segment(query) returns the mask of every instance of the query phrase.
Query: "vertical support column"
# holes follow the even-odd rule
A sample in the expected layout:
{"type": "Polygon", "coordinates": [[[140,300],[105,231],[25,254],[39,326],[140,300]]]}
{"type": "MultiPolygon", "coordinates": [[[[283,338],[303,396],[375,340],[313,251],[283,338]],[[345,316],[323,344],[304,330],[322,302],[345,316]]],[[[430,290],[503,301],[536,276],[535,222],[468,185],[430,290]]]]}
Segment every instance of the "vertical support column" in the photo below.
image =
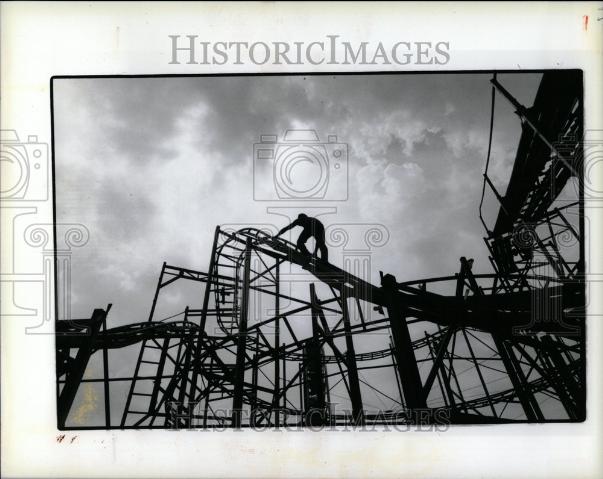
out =
{"type": "Polygon", "coordinates": [[[325,392],[325,388],[323,375],[322,354],[322,350],[319,338],[320,334],[320,330],[318,324],[318,304],[315,291],[315,286],[311,282],[310,289],[312,324],[312,339],[305,344],[303,354],[304,359],[303,363],[304,383],[304,424],[307,426],[321,426],[324,422],[326,413],[325,392]]]}
{"type": "Polygon", "coordinates": [[[93,341],[100,329],[106,313],[103,309],[95,309],[89,324],[89,330],[79,346],[78,351],[72,365],[69,369],[65,376],[65,383],[58,399],[57,409],[58,415],[59,430],[65,427],[65,423],[83,377],[91,355],[93,350],[93,341]]]}
{"type": "Polygon", "coordinates": [[[275,350],[274,357],[274,385],[275,389],[273,399],[273,408],[274,424],[278,429],[280,421],[279,400],[280,368],[279,356],[278,352],[280,341],[280,316],[279,318],[280,311],[280,260],[276,258],[275,277],[275,310],[274,315],[276,319],[275,322],[275,333],[274,346],[275,350]]]}
{"type": "Polygon", "coordinates": [[[160,389],[167,356],[169,347],[170,338],[165,338],[162,343],[160,356],[157,369],[157,375],[155,379],[153,387],[149,404],[148,414],[152,415],[151,421],[151,425],[153,425],[156,418],[156,412],[155,410],[160,389]]]}
{"type": "Polygon", "coordinates": [[[322,368],[322,375],[324,379],[324,385],[326,400],[325,408],[327,420],[327,425],[332,423],[333,412],[331,406],[332,403],[331,400],[328,370],[327,363],[325,362],[322,368]]]}
{"type": "Polygon", "coordinates": [[[364,417],[362,405],[362,400],[359,382],[358,372],[355,357],[356,357],[351,328],[347,301],[348,299],[348,292],[347,287],[344,283],[341,288],[341,303],[346,344],[346,363],[348,374],[348,378],[350,389],[350,397],[352,404],[353,421],[355,425],[360,425],[364,424],[364,417]]]}
{"type": "Polygon", "coordinates": [[[304,382],[303,365],[306,359],[305,357],[305,353],[302,349],[302,362],[298,364],[299,389],[299,403],[300,419],[300,423],[303,423],[304,400],[303,395],[304,382]]]}
{"type": "Polygon", "coordinates": [[[514,389],[516,392],[527,419],[532,422],[544,421],[544,417],[536,400],[531,391],[526,389],[527,381],[524,373],[519,362],[509,344],[508,348],[506,343],[495,335],[492,336],[514,389]]]}
{"type": "MultiPolygon", "coordinates": [[[[110,387],[109,374],[108,353],[108,349],[105,345],[102,350],[103,362],[104,395],[105,411],[105,427],[110,429],[111,425],[110,398],[110,387]]],[[[107,325],[106,323],[107,317],[107,313],[103,318],[102,327],[103,333],[106,333],[107,329],[107,325]]]]}
{"type": "MultiPolygon", "coordinates": [[[[438,350],[442,355],[442,360],[439,364],[438,371],[436,375],[442,396],[446,407],[450,407],[453,411],[455,408],[455,402],[453,393],[450,387],[449,380],[447,377],[444,365],[443,358],[445,354],[445,349],[438,345],[438,343],[432,344],[432,339],[426,332],[425,335],[430,354],[430,358],[435,362],[436,358],[434,351],[434,346],[441,348],[438,350]]],[[[427,397],[431,388],[424,387],[426,396],[427,397]]]]}
{"type": "Polygon", "coordinates": [[[255,340],[254,351],[253,355],[251,359],[252,369],[252,382],[251,401],[250,424],[256,425],[257,403],[257,396],[258,376],[259,372],[258,357],[258,343],[259,335],[256,335],[255,340]]]}
{"type": "Polygon", "coordinates": [[[398,371],[404,395],[404,403],[406,407],[410,409],[421,408],[426,408],[426,401],[410,335],[402,307],[397,296],[397,283],[396,278],[392,275],[388,274],[383,276],[382,281],[382,288],[386,302],[391,330],[395,348],[395,353],[398,371]]]}
{"type": "MultiPolygon", "coordinates": [[[[444,358],[446,354],[448,345],[451,339],[456,333],[456,326],[450,326],[446,331],[444,337],[440,339],[439,344],[436,340],[437,346],[437,354],[434,356],[432,349],[432,340],[425,332],[431,356],[433,357],[433,364],[423,387],[425,401],[429,395],[438,373],[441,373],[443,378],[446,378],[444,366],[444,358]]],[[[454,400],[452,396],[452,392],[450,390],[449,395],[451,404],[454,404],[454,400]]],[[[449,384],[446,380],[446,387],[449,389],[449,384]]]]}
{"type": "Polygon", "coordinates": [[[488,389],[480,368],[478,360],[477,360],[465,329],[461,329],[463,336],[473,363],[479,378],[481,384],[485,394],[490,408],[492,413],[493,417],[497,417],[497,413],[493,403],[488,389]]]}
{"type": "Polygon", "coordinates": [[[147,343],[147,339],[143,340],[140,348],[139,353],[138,359],[134,370],[133,377],[130,383],[129,391],[123,411],[121,421],[119,426],[123,428],[126,424],[126,421],[134,390],[141,364],[142,359],[145,349],[147,343]]]}
{"type": "Polygon", "coordinates": [[[550,372],[551,380],[568,415],[571,420],[584,420],[586,416],[584,405],[584,389],[576,382],[574,377],[569,371],[569,367],[559,350],[559,343],[555,343],[549,336],[544,336],[541,341],[546,347],[542,349],[542,354],[550,372]]]}
{"type": "MultiPolygon", "coordinates": [[[[287,383],[286,362],[286,358],[287,357],[283,356],[282,373],[282,385],[283,391],[282,395],[283,399],[283,409],[286,410],[287,408],[287,383]]],[[[285,411],[285,417],[282,424],[287,425],[287,414],[285,411]]],[[[284,351],[285,347],[285,343],[283,343],[282,348],[284,351]]]]}
{"type": "Polygon", "coordinates": [[[241,425],[241,416],[243,403],[246,347],[247,327],[249,300],[250,272],[251,244],[251,239],[247,238],[246,243],[244,265],[244,269],[241,304],[237,338],[237,348],[235,378],[234,393],[232,410],[232,426],[238,429],[241,425]]]}
{"type": "Polygon", "coordinates": [[[167,262],[163,262],[161,272],[158,281],[153,300],[151,310],[149,316],[148,321],[152,321],[154,314],[158,297],[159,292],[162,287],[163,281],[163,276],[165,271],[166,263],[167,262]]]}
{"type": "MultiPolygon", "coordinates": [[[[131,381],[129,390],[122,416],[120,426],[124,428],[127,417],[137,379],[138,374],[147,342],[146,338],[142,342],[134,372],[132,381],[131,381]]],[[[151,309],[149,314],[148,321],[152,321],[154,314],[159,293],[162,286],[164,273],[167,262],[163,262],[156,288],[151,309]]]]}
{"type": "Polygon", "coordinates": [[[389,345],[390,349],[390,353],[392,357],[392,365],[394,370],[394,374],[396,381],[397,388],[399,396],[401,399],[400,403],[402,404],[402,400],[403,394],[401,386],[400,381],[396,359],[395,349],[393,343],[393,339],[391,335],[389,337],[390,341],[389,345]]]}
{"type": "MultiPolygon", "coordinates": [[[[211,390],[211,384],[209,378],[207,381],[207,388],[205,401],[204,412],[203,423],[203,427],[206,428],[207,426],[207,422],[209,410],[209,405],[211,390]]],[[[210,359],[210,364],[209,366],[211,371],[213,372],[214,360],[213,356],[211,356],[210,359]]]]}
{"type": "MultiPolygon", "coordinates": [[[[183,365],[180,371],[181,378],[180,379],[180,383],[178,399],[178,403],[181,407],[185,399],[186,394],[186,390],[188,383],[191,358],[193,352],[193,348],[195,347],[193,338],[184,338],[180,341],[184,341],[184,356],[183,365]]],[[[184,321],[188,323],[188,313],[189,309],[188,306],[185,308],[184,321]]]]}
{"type": "Polygon", "coordinates": [[[203,337],[205,333],[205,327],[209,302],[210,293],[212,288],[215,271],[215,267],[217,246],[220,230],[218,225],[215,230],[212,250],[207,278],[200,323],[200,327],[196,342],[193,346],[194,350],[193,360],[194,364],[188,398],[189,406],[194,408],[195,404],[189,404],[194,401],[197,384],[197,378],[199,374],[200,366],[199,361],[196,359],[200,357],[203,341],[203,337]]]}

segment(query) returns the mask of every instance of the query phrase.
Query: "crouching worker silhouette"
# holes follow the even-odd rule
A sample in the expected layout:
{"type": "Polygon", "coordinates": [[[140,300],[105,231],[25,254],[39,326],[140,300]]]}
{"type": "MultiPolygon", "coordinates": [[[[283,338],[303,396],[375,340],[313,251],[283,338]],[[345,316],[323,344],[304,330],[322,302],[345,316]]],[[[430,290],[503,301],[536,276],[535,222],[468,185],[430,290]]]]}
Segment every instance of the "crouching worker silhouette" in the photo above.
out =
{"type": "Polygon", "coordinates": [[[298,217],[297,219],[287,226],[281,229],[276,236],[278,237],[287,231],[295,227],[299,226],[303,228],[303,230],[299,236],[296,244],[299,249],[304,255],[311,256],[305,245],[309,238],[313,236],[316,245],[312,256],[316,257],[317,250],[320,252],[320,259],[326,263],[328,260],[328,251],[325,242],[325,229],[323,224],[317,219],[302,213],[298,217]]]}

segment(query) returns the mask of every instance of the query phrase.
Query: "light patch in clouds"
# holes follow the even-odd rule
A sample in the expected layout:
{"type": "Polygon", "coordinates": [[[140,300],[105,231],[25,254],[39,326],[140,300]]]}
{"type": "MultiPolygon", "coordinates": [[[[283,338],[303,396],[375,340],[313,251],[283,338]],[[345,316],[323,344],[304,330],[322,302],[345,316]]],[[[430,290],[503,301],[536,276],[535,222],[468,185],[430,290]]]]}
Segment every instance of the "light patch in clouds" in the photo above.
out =
{"type": "Polygon", "coordinates": [[[411,201],[419,196],[425,188],[423,172],[420,166],[415,163],[405,163],[401,165],[390,163],[383,162],[369,164],[359,169],[356,178],[358,190],[364,192],[361,202],[359,206],[361,217],[367,221],[372,219],[391,225],[392,211],[399,215],[409,206],[411,201]]]}

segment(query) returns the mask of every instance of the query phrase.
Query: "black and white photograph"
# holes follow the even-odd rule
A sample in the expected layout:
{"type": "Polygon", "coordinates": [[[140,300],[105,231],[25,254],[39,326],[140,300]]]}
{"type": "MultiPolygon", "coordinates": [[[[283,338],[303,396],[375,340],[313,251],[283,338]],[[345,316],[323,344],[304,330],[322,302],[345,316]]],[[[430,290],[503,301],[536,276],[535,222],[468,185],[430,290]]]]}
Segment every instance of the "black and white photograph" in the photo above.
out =
{"type": "Polygon", "coordinates": [[[71,251],[68,268],[57,268],[57,415],[59,428],[309,428],[419,424],[443,429],[451,424],[581,421],[585,418],[584,241],[581,181],[583,121],[582,73],[576,69],[522,73],[467,72],[463,73],[104,78],[54,78],[53,85],[56,220],[86,243],[71,251]]]}
{"type": "Polygon", "coordinates": [[[603,180],[603,2],[188,2],[0,1],[0,468],[2,477],[234,478],[417,479],[598,479],[602,476],[603,251],[601,247],[603,180]]]}

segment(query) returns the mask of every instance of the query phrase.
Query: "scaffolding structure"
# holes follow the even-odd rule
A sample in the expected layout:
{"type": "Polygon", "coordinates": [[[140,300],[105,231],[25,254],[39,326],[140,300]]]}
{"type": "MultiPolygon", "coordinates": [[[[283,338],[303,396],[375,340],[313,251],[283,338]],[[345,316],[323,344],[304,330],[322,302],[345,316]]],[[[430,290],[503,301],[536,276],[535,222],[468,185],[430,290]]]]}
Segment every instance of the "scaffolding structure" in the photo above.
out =
{"type": "Polygon", "coordinates": [[[522,133],[506,195],[499,194],[485,169],[484,182],[501,204],[495,226],[484,225],[493,274],[474,274],[472,259],[460,258],[458,272],[444,277],[398,282],[394,276],[382,273],[379,286],[331,264],[304,255],[291,243],[254,227],[231,231],[216,227],[207,273],[163,263],[147,321],[107,329],[108,309],[96,309],[89,320],[57,321],[57,404],[59,428],[74,429],[67,421],[80,384],[86,381],[104,385],[105,423],[94,428],[197,428],[361,426],[365,425],[577,421],[585,419],[585,287],[583,196],[581,189],[582,81],[580,71],[545,72],[533,105],[526,109],[493,77],[492,82],[492,118],[496,92],[510,102],[522,122],[522,133]],[[178,318],[157,319],[156,307],[167,287],[183,280],[201,285],[198,310],[187,306],[178,318]],[[138,346],[138,358],[129,377],[112,377],[107,363],[110,350],[138,346]],[[127,395],[119,423],[111,421],[110,388],[115,380],[127,383],[127,395]],[[83,378],[93,354],[102,356],[103,377],[83,378]],[[576,197],[560,202],[572,181],[577,184],[576,197]]]}

